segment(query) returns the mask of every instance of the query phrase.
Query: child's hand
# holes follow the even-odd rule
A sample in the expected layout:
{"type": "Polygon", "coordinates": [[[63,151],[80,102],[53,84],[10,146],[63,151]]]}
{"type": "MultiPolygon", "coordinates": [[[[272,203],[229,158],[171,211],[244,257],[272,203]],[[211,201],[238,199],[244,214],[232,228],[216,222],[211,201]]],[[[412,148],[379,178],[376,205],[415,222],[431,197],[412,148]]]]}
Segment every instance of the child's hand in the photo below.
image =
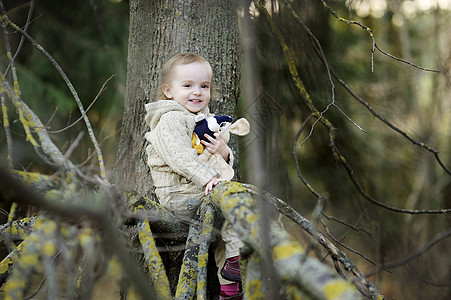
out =
{"type": "Polygon", "coordinates": [[[209,195],[208,194],[213,188],[216,185],[220,182],[223,181],[227,181],[227,179],[223,179],[215,177],[214,177],[206,184],[205,191],[205,195],[209,195]]]}
{"type": "Polygon", "coordinates": [[[214,138],[207,134],[203,135],[211,142],[208,142],[201,140],[201,143],[206,147],[207,151],[211,153],[212,154],[220,154],[223,159],[227,162],[229,159],[229,152],[227,147],[226,144],[222,138],[219,133],[214,133],[215,138],[214,138]]]}

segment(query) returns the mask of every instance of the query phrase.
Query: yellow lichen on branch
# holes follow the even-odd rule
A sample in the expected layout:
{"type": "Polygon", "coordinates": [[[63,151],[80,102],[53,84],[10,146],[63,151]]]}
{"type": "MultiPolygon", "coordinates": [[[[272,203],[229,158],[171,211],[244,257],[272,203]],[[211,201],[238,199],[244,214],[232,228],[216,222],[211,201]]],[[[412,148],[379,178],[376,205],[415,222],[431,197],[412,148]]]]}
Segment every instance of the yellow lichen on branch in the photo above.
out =
{"type": "Polygon", "coordinates": [[[157,248],[156,244],[151,231],[150,226],[148,220],[140,223],[138,227],[139,240],[142,248],[145,260],[147,264],[148,273],[153,281],[159,299],[171,299],[171,295],[169,281],[165,272],[165,269],[157,248]]]}
{"type": "Polygon", "coordinates": [[[255,299],[263,299],[257,296],[261,290],[265,290],[263,276],[258,269],[258,263],[252,261],[259,257],[264,257],[263,248],[271,246],[275,272],[281,281],[282,289],[281,293],[285,293],[289,286],[292,291],[295,287],[302,293],[313,299],[361,299],[360,294],[352,284],[342,279],[324,263],[305,255],[303,247],[296,241],[282,228],[274,221],[270,221],[270,245],[263,245],[260,238],[260,229],[255,200],[252,194],[241,184],[237,182],[222,182],[214,188],[210,200],[220,208],[224,216],[231,224],[245,244],[253,249],[251,262],[245,272],[247,277],[245,283],[246,296],[255,299]],[[330,286],[340,287],[340,291],[331,294],[330,286]]]}
{"type": "Polygon", "coordinates": [[[19,115],[19,119],[21,122],[26,134],[26,140],[30,142],[35,148],[41,147],[44,153],[56,164],[63,167],[70,172],[74,172],[75,167],[70,161],[66,159],[57,146],[53,142],[49,136],[43,124],[30,108],[25,104],[19,96],[15,95],[10,85],[5,79],[2,73],[0,73],[0,89],[4,90],[14,105],[19,115]],[[31,131],[34,130],[39,139],[39,144],[35,139],[31,131]]]}
{"type": "Polygon", "coordinates": [[[9,89],[7,85],[6,86],[6,81],[2,73],[0,73],[0,89],[6,92],[6,93],[13,103],[19,115],[19,119],[23,125],[26,135],[26,140],[30,142],[33,146],[38,147],[39,145],[34,138],[31,132],[30,127],[37,127],[32,121],[29,114],[26,114],[19,100],[19,95],[15,91],[15,87],[13,90],[9,89]]]}
{"type": "Polygon", "coordinates": [[[34,272],[42,272],[43,269],[41,257],[43,258],[55,255],[55,249],[52,245],[57,227],[55,222],[52,220],[39,218],[35,224],[35,230],[27,239],[23,247],[20,257],[16,262],[10,276],[4,286],[5,296],[5,300],[22,299],[24,298],[24,294],[33,273],[34,272]]]}
{"type": "Polygon", "coordinates": [[[307,105],[311,112],[314,117],[318,119],[323,123],[329,128],[333,128],[332,123],[328,119],[324,118],[318,109],[317,109],[312,100],[309,93],[305,87],[299,74],[292,54],[290,49],[287,44],[283,35],[278,28],[273,20],[271,16],[268,12],[264,2],[262,1],[254,1],[255,4],[259,12],[264,15],[271,28],[272,31],[276,36],[279,40],[284,56],[289,68],[289,71],[294,82],[300,93],[305,99],[307,105]]]}

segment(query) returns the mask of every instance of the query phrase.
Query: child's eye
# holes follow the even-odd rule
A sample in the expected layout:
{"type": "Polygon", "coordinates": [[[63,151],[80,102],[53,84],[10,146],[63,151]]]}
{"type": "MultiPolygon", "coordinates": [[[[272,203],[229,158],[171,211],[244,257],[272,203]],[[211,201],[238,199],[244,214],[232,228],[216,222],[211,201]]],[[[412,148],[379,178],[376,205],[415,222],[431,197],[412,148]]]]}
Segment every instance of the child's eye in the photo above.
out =
{"type": "Polygon", "coordinates": [[[191,87],[191,85],[189,84],[185,84],[182,86],[187,87],[191,87]]]}
{"type": "Polygon", "coordinates": [[[202,85],[201,88],[209,88],[209,86],[207,85],[202,85]]]}

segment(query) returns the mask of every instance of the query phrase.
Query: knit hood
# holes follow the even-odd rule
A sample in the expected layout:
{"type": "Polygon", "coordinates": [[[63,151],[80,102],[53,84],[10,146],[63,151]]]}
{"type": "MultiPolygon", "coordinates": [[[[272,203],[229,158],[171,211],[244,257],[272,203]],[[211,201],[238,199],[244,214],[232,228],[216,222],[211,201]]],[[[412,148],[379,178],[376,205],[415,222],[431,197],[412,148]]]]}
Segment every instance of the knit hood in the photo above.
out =
{"type": "MultiPolygon", "coordinates": [[[[157,101],[145,104],[146,113],[145,120],[152,131],[160,120],[161,116],[168,112],[173,111],[178,111],[182,112],[191,113],[185,108],[177,102],[173,100],[157,100],[157,101]]],[[[203,113],[207,115],[209,112],[208,106],[198,113],[203,113]]],[[[197,114],[193,114],[194,117],[197,114]]]]}

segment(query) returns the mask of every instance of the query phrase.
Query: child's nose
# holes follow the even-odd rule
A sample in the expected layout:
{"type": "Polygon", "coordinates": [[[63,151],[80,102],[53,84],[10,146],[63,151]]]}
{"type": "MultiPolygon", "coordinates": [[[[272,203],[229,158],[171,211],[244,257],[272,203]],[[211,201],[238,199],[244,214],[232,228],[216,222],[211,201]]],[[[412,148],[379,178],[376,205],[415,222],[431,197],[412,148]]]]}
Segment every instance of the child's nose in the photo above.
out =
{"type": "Polygon", "coordinates": [[[200,89],[198,88],[194,88],[193,90],[193,94],[200,95],[200,89]]]}

